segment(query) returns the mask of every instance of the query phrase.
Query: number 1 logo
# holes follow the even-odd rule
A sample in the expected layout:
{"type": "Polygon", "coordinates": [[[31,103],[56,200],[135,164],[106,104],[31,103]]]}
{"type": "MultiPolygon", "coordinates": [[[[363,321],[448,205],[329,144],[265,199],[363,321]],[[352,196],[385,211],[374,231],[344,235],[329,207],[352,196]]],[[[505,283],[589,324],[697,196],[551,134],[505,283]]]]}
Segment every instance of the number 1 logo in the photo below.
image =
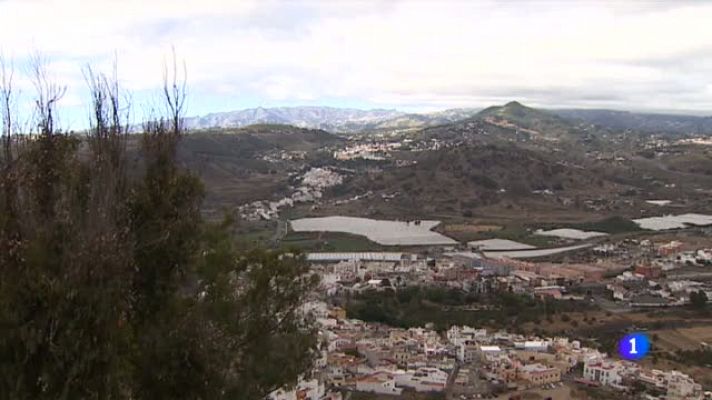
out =
{"type": "Polygon", "coordinates": [[[641,359],[647,355],[650,349],[651,344],[647,335],[643,333],[634,333],[627,335],[620,340],[618,346],[619,355],[623,358],[629,360],[637,360],[641,359]]]}

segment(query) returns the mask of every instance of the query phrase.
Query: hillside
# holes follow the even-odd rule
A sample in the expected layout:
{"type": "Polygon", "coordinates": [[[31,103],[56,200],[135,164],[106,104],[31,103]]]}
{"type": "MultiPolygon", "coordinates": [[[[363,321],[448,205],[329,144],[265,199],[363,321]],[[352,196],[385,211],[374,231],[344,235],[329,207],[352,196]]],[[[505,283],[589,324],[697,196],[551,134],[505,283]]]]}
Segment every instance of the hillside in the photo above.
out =
{"type": "MultiPolygon", "coordinates": [[[[249,127],[234,129],[219,129],[188,133],[180,140],[177,152],[178,162],[201,177],[205,187],[204,211],[208,214],[219,216],[226,210],[230,210],[238,205],[256,200],[269,199],[287,191],[291,173],[303,167],[310,156],[320,150],[342,145],[344,139],[321,130],[306,129],[283,125],[254,125],[249,127]]],[[[128,147],[130,156],[134,163],[134,168],[141,169],[140,156],[137,150],[140,135],[131,135],[128,147]]]]}
{"type": "Polygon", "coordinates": [[[582,132],[570,121],[568,121],[550,112],[525,106],[518,102],[514,101],[501,106],[494,106],[486,109],[477,114],[477,118],[481,119],[491,124],[506,128],[513,128],[527,133],[533,138],[538,138],[551,140],[555,140],[580,136],[582,132]]]}
{"type": "Polygon", "coordinates": [[[662,147],[648,135],[631,132],[623,134],[587,123],[567,120],[551,113],[512,102],[502,106],[491,107],[468,119],[418,130],[408,134],[409,148],[421,149],[416,151],[394,151],[389,159],[364,169],[331,194],[341,200],[372,193],[347,207],[325,207],[322,212],[392,216],[455,218],[470,215],[498,215],[510,218],[556,218],[593,219],[612,214],[635,216],[645,210],[661,212],[644,201],[648,199],[671,199],[680,207],[698,210],[705,201],[705,194],[712,183],[712,167],[704,160],[710,153],[704,146],[671,143],[662,147]]]}
{"type": "MultiPolygon", "coordinates": [[[[385,138],[363,134],[355,135],[348,141],[327,131],[274,124],[261,124],[238,128],[191,131],[181,142],[178,152],[180,163],[202,176],[206,187],[206,212],[217,215],[243,204],[258,200],[276,200],[293,191],[295,176],[312,167],[335,168],[346,172],[344,184],[326,191],[315,212],[308,204],[302,212],[365,215],[460,218],[475,214],[502,215],[518,218],[533,213],[539,218],[596,218],[610,213],[634,215],[647,207],[645,199],[679,199],[677,204],[691,206],[699,204],[712,181],[712,167],[704,159],[710,155],[704,147],[682,144],[665,147],[665,152],[649,150],[650,136],[631,132],[623,134],[588,123],[568,120],[552,113],[513,102],[488,108],[472,117],[425,127],[405,129],[405,137],[385,138]],[[336,150],[356,147],[401,142],[407,138],[408,145],[385,152],[382,160],[335,160],[330,156],[336,150]],[[688,162],[694,154],[695,162],[688,162]]],[[[452,112],[442,118],[460,118],[461,112],[452,112]]]]}
{"type": "Polygon", "coordinates": [[[560,110],[551,110],[550,112],[563,118],[575,121],[583,121],[611,129],[620,130],[631,130],[652,133],[685,135],[689,134],[698,135],[696,134],[712,135],[712,117],[703,117],[684,115],[637,113],[624,111],[604,110],[562,109],[560,110]]]}
{"type": "Polygon", "coordinates": [[[355,176],[338,191],[352,194],[373,191],[372,200],[364,201],[372,209],[386,214],[396,210],[405,216],[434,215],[465,216],[481,208],[497,204],[503,207],[521,208],[536,203],[551,208],[562,208],[566,204],[573,204],[575,197],[581,195],[585,197],[593,183],[601,195],[625,190],[625,185],[601,179],[593,171],[572,167],[553,156],[539,151],[530,150],[514,144],[464,144],[457,147],[421,153],[414,159],[415,163],[408,167],[387,167],[382,170],[355,176]]]}
{"type": "Polygon", "coordinates": [[[238,145],[247,146],[239,151],[258,151],[273,150],[296,151],[311,151],[321,147],[343,143],[344,139],[323,130],[302,128],[288,125],[272,124],[257,124],[235,129],[211,129],[203,131],[189,133],[186,137],[188,141],[195,141],[207,136],[224,135],[229,136],[233,140],[240,142],[235,144],[237,149],[238,145]]]}
{"type": "Polygon", "coordinates": [[[618,139],[605,130],[596,128],[589,124],[584,124],[564,119],[545,111],[525,106],[517,102],[511,102],[501,106],[494,106],[483,110],[474,116],[463,120],[424,128],[411,134],[410,137],[427,140],[439,140],[447,143],[494,144],[516,143],[521,147],[546,153],[565,153],[582,157],[587,149],[599,149],[615,146],[618,139]]]}

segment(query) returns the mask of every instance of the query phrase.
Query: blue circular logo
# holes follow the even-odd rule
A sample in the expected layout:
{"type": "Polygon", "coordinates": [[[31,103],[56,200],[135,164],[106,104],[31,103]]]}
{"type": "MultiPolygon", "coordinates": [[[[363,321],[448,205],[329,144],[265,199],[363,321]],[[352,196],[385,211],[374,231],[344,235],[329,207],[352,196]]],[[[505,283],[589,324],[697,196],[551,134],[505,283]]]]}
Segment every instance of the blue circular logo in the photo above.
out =
{"type": "Polygon", "coordinates": [[[621,357],[628,360],[639,360],[646,356],[650,352],[651,343],[649,337],[643,333],[633,333],[625,336],[618,342],[618,350],[621,357]]]}

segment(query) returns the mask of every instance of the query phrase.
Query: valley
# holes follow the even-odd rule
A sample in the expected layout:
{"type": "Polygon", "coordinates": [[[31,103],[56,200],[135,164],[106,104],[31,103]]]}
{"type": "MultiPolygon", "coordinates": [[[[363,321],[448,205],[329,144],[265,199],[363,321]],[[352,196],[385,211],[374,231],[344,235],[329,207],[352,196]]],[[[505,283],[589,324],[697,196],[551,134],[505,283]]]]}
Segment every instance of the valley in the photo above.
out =
{"type": "MultiPolygon", "coordinates": [[[[619,121],[608,126],[590,123],[578,118],[587,113],[555,113],[512,102],[505,105],[490,107],[464,119],[405,131],[377,129],[348,134],[286,125],[260,124],[239,128],[209,128],[188,133],[179,147],[179,161],[204,179],[206,198],[204,214],[216,220],[228,215],[238,219],[238,231],[249,238],[260,237],[263,244],[275,245],[274,239],[298,235],[290,229],[277,235],[288,220],[306,217],[348,216],[390,220],[412,220],[435,219],[442,221],[434,230],[460,241],[493,238],[514,238],[541,245],[552,244],[551,238],[534,235],[536,229],[569,228],[584,224],[602,224],[614,217],[625,221],[675,214],[712,212],[709,196],[712,191],[712,147],[693,139],[699,135],[674,132],[664,135],[619,128],[619,121]],[[304,184],[306,177],[315,173],[333,177],[331,183],[304,184]],[[492,225],[504,227],[498,230],[471,231],[451,228],[465,225],[492,225]],[[319,186],[312,194],[303,188],[319,186]]],[[[633,233],[639,229],[631,222],[603,228],[606,233],[633,233]]],[[[318,235],[325,244],[331,234],[323,233],[318,235]]]]}
{"type": "MultiPolygon", "coordinates": [[[[235,237],[244,247],[261,246],[306,252],[311,266],[323,278],[321,289],[338,325],[330,328],[342,335],[357,323],[365,344],[377,340],[368,336],[385,328],[392,335],[407,327],[437,336],[473,326],[488,334],[520,334],[532,343],[551,338],[575,338],[574,351],[590,352],[606,369],[609,364],[640,380],[647,369],[672,371],[703,389],[711,387],[707,363],[710,320],[707,312],[692,305],[691,294],[706,290],[712,281],[708,266],[712,239],[712,148],[700,130],[651,132],[638,115],[635,120],[640,129],[628,128],[633,122],[616,114],[611,125],[600,114],[545,111],[512,102],[449,122],[341,132],[312,127],[262,124],[238,128],[217,128],[195,131],[185,136],[179,152],[182,165],[200,175],[205,183],[206,206],[202,213],[211,219],[235,218],[235,237]],[[615,339],[633,330],[648,332],[656,345],[651,356],[630,370],[615,357],[615,339]]],[[[549,360],[536,367],[563,370],[559,385],[514,385],[508,374],[499,372],[484,346],[473,351],[483,354],[485,367],[457,352],[456,366],[481,371],[472,378],[430,358],[427,365],[449,371],[450,380],[467,381],[467,395],[500,393],[585,398],[611,395],[610,388],[590,388],[575,376],[595,377],[549,360]]],[[[354,371],[354,381],[332,383],[338,388],[350,388],[356,398],[371,398],[362,382],[371,378],[354,371]]],[[[357,356],[352,363],[374,363],[368,345],[359,345],[345,353],[357,356]]],[[[580,359],[577,368],[598,368],[594,362],[580,359]]],[[[459,384],[447,381],[447,399],[459,384]]],[[[482,343],[501,343],[489,336],[478,337],[482,343]]],[[[385,354],[400,354],[398,349],[385,348],[385,354]]],[[[453,342],[462,352],[468,344],[453,342]]]]}

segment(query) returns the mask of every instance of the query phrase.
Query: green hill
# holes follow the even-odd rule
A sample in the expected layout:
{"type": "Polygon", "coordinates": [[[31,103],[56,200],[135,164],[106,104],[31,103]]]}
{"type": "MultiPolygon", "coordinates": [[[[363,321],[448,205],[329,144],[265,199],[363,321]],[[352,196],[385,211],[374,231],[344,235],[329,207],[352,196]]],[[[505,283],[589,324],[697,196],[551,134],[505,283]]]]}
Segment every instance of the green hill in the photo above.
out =
{"type": "MultiPolygon", "coordinates": [[[[341,144],[345,140],[324,130],[306,129],[285,125],[260,124],[236,129],[216,129],[191,132],[182,137],[177,150],[177,157],[180,164],[200,176],[205,186],[206,200],[204,204],[205,211],[209,213],[221,214],[223,209],[230,209],[240,204],[258,200],[270,199],[277,195],[288,192],[289,173],[302,167],[308,158],[320,150],[341,144]]],[[[137,172],[141,167],[141,156],[137,149],[140,135],[131,135],[128,145],[129,155],[137,172]]]]}
{"type": "Polygon", "coordinates": [[[525,106],[518,102],[513,101],[501,106],[494,106],[486,109],[477,114],[477,118],[484,120],[491,124],[509,128],[527,131],[534,137],[539,137],[543,139],[570,139],[580,136],[581,132],[573,122],[564,119],[550,112],[525,106]]]}

